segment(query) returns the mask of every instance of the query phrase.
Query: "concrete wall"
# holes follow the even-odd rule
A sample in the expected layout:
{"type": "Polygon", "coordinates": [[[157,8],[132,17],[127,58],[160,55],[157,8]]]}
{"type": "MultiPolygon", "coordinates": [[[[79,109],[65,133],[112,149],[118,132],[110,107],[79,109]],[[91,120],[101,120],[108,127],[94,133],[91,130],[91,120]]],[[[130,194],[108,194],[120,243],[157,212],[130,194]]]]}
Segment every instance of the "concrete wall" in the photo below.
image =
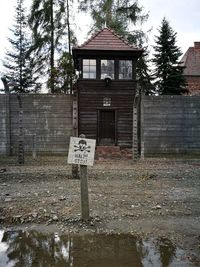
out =
{"type": "Polygon", "coordinates": [[[36,151],[44,153],[66,153],[67,151],[69,141],[69,137],[72,133],[72,112],[71,99],[69,95],[35,94],[24,94],[20,96],[20,100],[15,94],[10,94],[10,122],[11,134],[9,139],[9,111],[8,96],[4,95],[0,95],[0,137],[0,153],[4,154],[9,151],[9,142],[11,145],[11,149],[14,155],[18,149],[19,131],[19,99],[22,104],[22,109],[23,113],[22,118],[24,147],[26,152],[32,152],[33,148],[33,140],[35,135],[36,151]]]}
{"type": "Polygon", "coordinates": [[[196,153],[200,154],[200,96],[143,96],[141,104],[141,152],[143,156],[150,154],[161,154],[166,153],[170,154],[177,153],[196,153]]]}
{"type": "Polygon", "coordinates": [[[0,153],[4,154],[6,153],[7,145],[7,123],[6,125],[7,119],[7,99],[6,95],[0,95],[0,153]]]}
{"type": "MultiPolygon", "coordinates": [[[[161,154],[186,153],[200,154],[200,96],[143,96],[141,103],[141,129],[138,128],[139,135],[136,141],[140,143],[138,146],[142,156],[148,155],[161,154]]],[[[71,99],[69,95],[35,94],[25,94],[21,96],[23,116],[22,121],[25,152],[32,152],[33,148],[33,141],[34,135],[36,142],[36,151],[42,153],[67,153],[70,135],[72,135],[72,110],[71,99]]],[[[15,94],[10,95],[10,106],[9,103],[9,97],[4,94],[0,94],[0,154],[9,154],[11,146],[11,150],[15,155],[18,149],[19,131],[19,100],[15,94]]]]}

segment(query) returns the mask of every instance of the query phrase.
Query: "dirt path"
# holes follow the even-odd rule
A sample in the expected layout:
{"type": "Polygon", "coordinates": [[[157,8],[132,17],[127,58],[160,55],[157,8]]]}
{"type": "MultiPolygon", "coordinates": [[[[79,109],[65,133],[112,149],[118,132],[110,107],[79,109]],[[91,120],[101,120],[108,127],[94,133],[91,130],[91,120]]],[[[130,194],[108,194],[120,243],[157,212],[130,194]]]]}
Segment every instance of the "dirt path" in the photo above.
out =
{"type": "Polygon", "coordinates": [[[37,226],[41,225],[56,226],[60,231],[79,232],[118,232],[148,235],[166,236],[181,246],[186,247],[191,250],[191,255],[200,255],[200,160],[173,160],[165,159],[161,160],[155,159],[141,160],[135,163],[127,161],[96,162],[94,167],[89,168],[88,173],[90,208],[91,221],[87,223],[80,222],[80,180],[71,180],[71,167],[66,164],[66,158],[62,157],[40,158],[33,162],[31,158],[26,159],[26,163],[23,167],[15,165],[15,159],[0,158],[0,220],[2,227],[37,226]]]}

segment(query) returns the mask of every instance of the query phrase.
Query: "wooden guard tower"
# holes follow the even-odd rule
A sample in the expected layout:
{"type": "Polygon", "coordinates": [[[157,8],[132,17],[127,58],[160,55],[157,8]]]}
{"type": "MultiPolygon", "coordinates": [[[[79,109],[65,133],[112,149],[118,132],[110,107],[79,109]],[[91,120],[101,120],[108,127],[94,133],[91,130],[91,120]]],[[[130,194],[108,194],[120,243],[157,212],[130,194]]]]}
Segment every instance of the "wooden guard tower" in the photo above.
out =
{"type": "Polygon", "coordinates": [[[136,61],[142,55],[143,50],[129,44],[110,29],[105,28],[94,34],[94,35],[82,45],[73,48],[73,56],[75,64],[75,68],[79,71],[79,78],[77,82],[78,108],[78,134],[84,133],[89,138],[96,139],[98,146],[118,146],[121,148],[132,148],[133,118],[133,103],[136,92],[136,61]]]}

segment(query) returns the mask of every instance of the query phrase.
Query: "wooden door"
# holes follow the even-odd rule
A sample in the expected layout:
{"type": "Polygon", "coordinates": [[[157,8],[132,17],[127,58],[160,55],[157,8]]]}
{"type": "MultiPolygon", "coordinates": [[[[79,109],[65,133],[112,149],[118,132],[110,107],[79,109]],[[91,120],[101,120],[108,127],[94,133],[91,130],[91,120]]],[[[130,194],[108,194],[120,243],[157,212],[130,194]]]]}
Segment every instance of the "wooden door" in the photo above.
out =
{"type": "Polygon", "coordinates": [[[113,110],[100,110],[99,113],[99,124],[98,126],[99,130],[99,134],[98,138],[99,142],[99,145],[115,145],[115,138],[116,140],[115,131],[116,133],[115,126],[115,111],[113,110]]]}

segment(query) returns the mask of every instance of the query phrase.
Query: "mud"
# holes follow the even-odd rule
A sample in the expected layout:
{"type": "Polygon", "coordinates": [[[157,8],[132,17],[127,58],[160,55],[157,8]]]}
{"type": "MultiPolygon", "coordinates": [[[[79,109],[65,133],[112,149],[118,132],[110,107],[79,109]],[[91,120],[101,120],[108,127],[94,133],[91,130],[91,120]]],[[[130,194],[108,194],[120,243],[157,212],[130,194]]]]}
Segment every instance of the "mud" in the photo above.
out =
{"type": "Polygon", "coordinates": [[[0,158],[0,221],[2,229],[38,229],[44,227],[50,231],[56,230],[61,233],[96,234],[130,234],[143,237],[162,237],[167,238],[175,244],[186,251],[189,259],[199,267],[200,243],[200,159],[148,159],[135,162],[130,160],[106,161],[97,161],[94,166],[88,168],[88,178],[90,209],[90,220],[86,222],[81,221],[80,198],[80,181],[71,179],[71,166],[67,165],[65,157],[40,157],[34,160],[30,157],[26,157],[25,165],[21,166],[17,165],[15,158],[0,158]]]}

